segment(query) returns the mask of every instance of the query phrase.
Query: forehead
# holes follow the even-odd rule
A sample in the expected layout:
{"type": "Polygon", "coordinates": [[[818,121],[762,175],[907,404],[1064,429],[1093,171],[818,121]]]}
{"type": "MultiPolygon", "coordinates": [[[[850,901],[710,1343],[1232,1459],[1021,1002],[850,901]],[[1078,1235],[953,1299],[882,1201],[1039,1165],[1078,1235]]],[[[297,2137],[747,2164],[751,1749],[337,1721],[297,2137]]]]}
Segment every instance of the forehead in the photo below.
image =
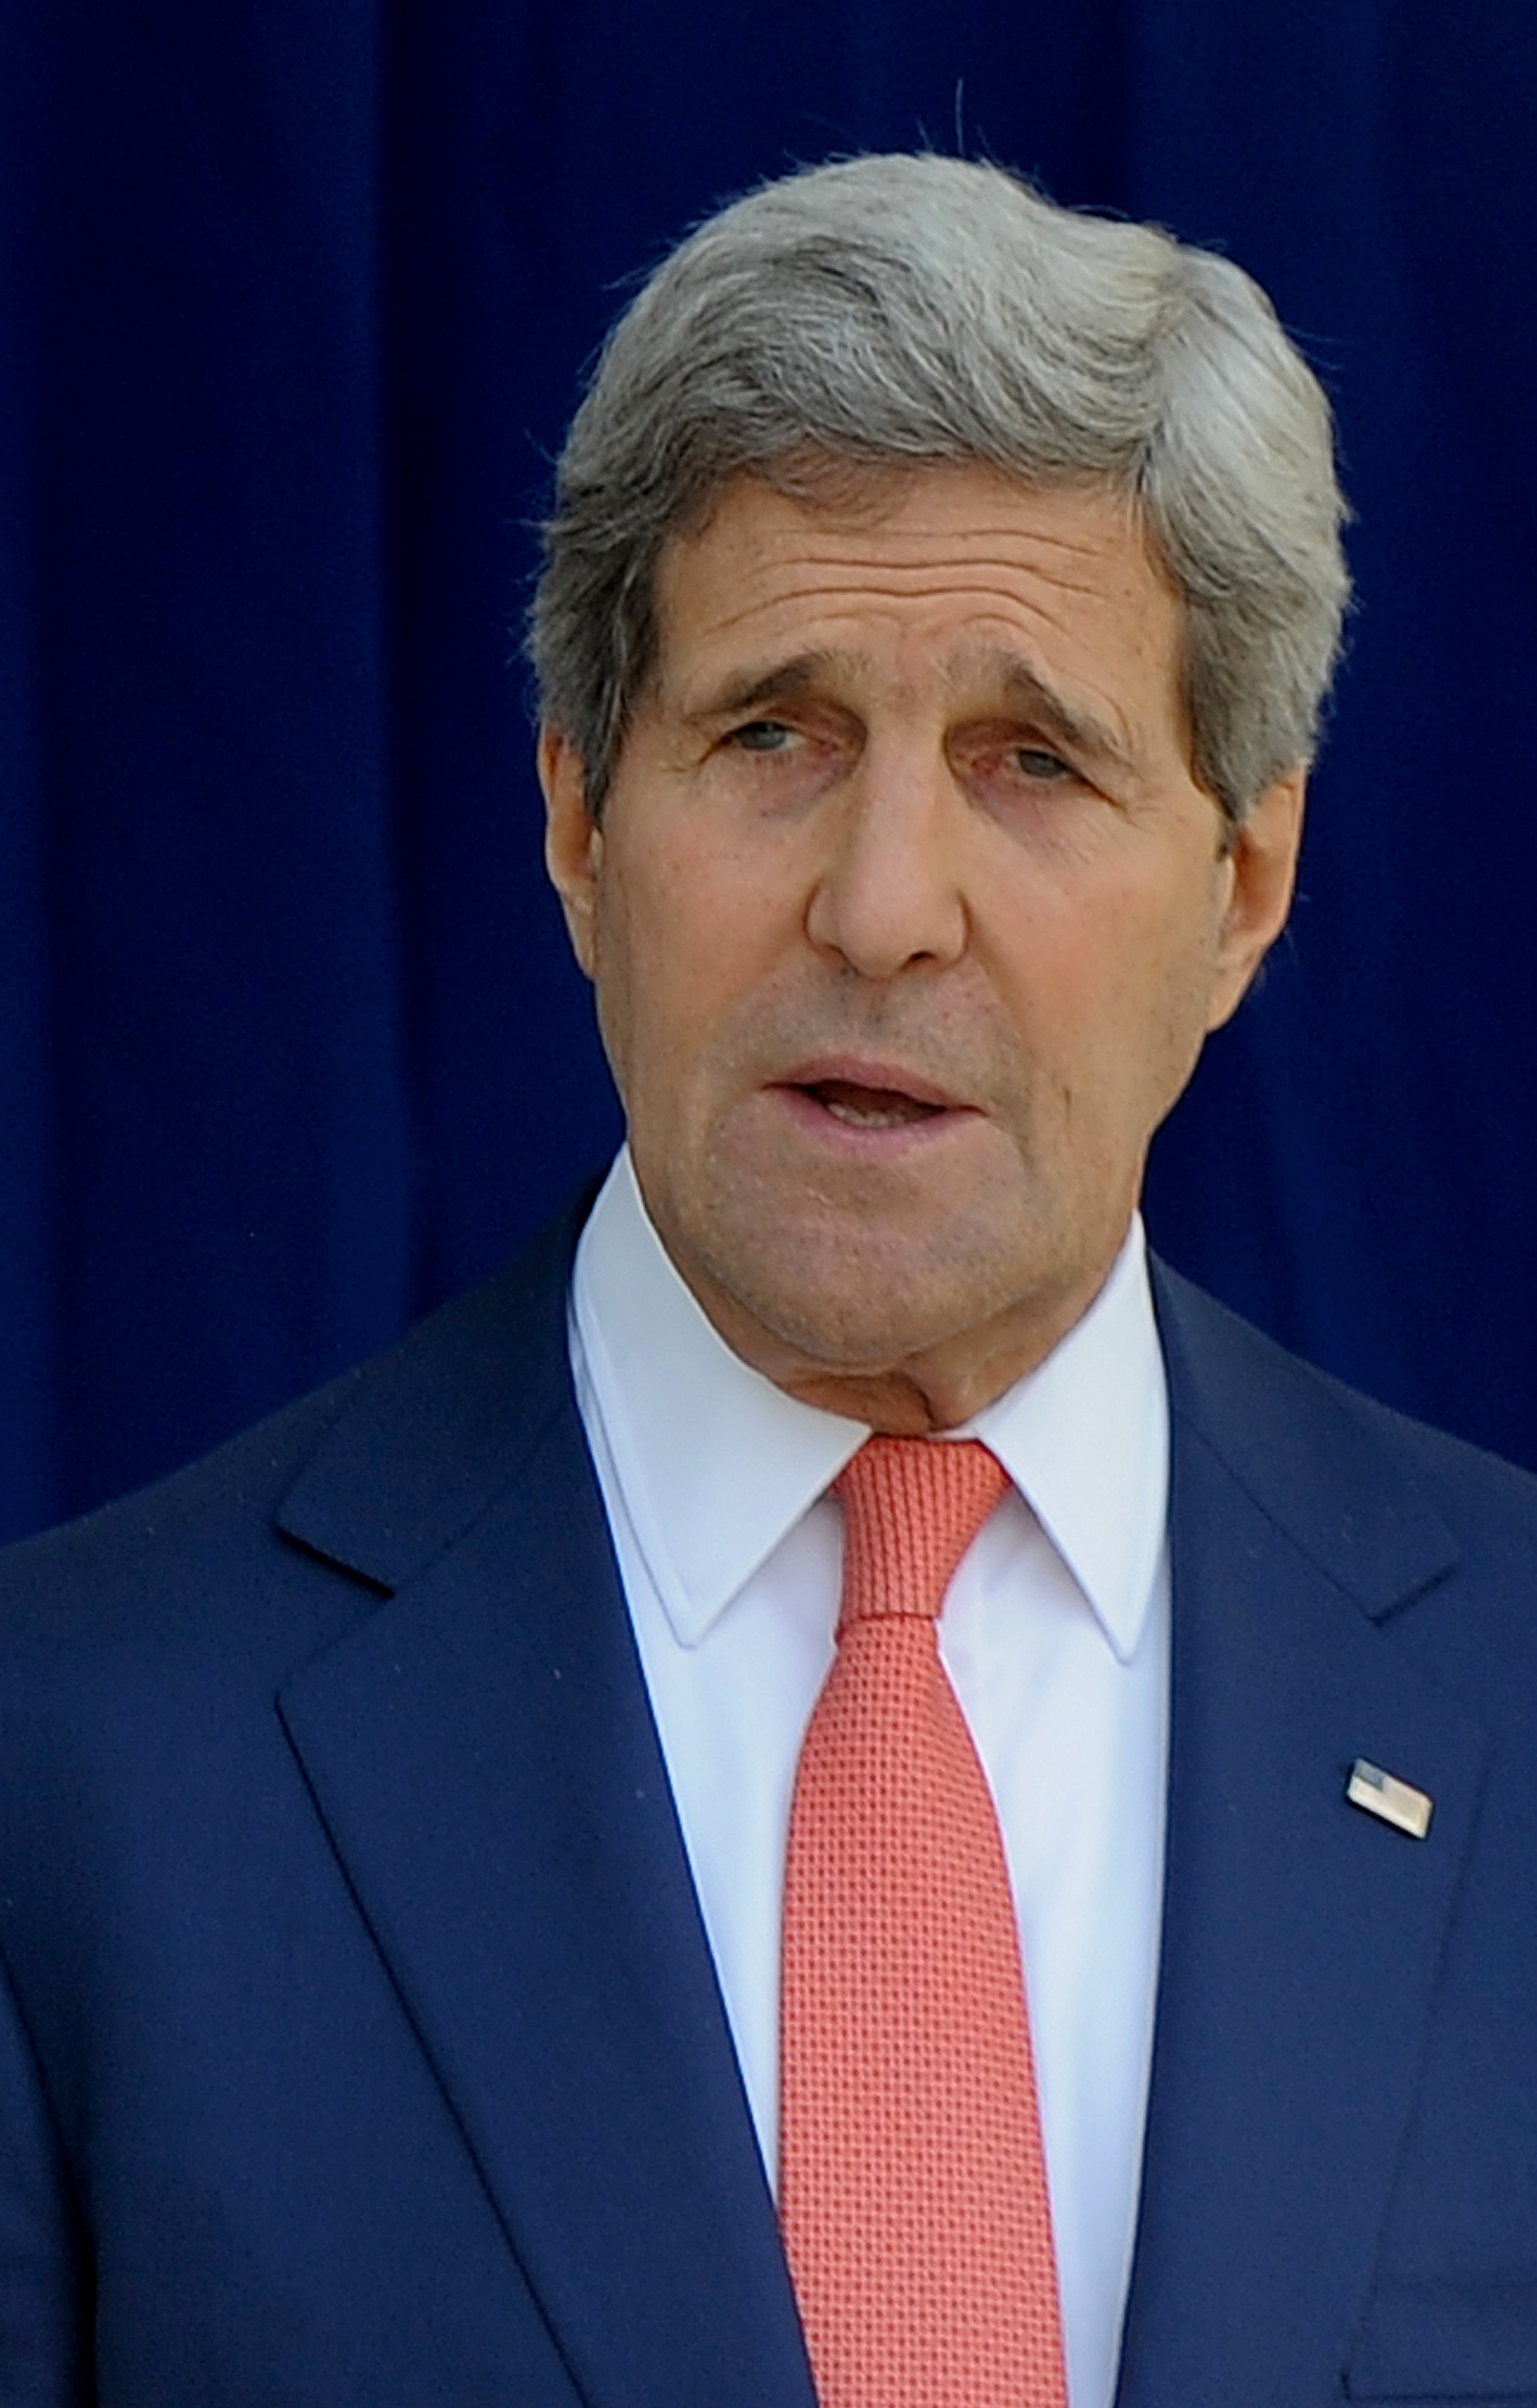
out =
{"type": "Polygon", "coordinates": [[[1012,659],[1037,677],[1124,717],[1179,717],[1180,602],[1150,552],[1132,503],[1103,484],[1027,484],[979,465],[864,473],[826,494],[788,493],[753,478],[730,484],[704,525],[672,539],[659,565],[657,685],[667,700],[684,710],[700,707],[711,682],[810,657],[860,674],[964,686],[971,670],[1005,673],[1012,659]]]}

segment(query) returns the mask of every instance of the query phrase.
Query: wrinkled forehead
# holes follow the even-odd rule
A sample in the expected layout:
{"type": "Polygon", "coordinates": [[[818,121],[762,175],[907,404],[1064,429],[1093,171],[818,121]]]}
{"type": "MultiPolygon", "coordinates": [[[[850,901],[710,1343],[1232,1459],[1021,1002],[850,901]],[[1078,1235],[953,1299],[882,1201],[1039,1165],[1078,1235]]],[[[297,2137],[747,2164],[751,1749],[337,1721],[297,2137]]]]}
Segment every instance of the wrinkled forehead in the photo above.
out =
{"type": "Polygon", "coordinates": [[[1006,528],[1032,502],[1075,513],[1099,545],[1108,542],[1123,552],[1126,568],[1151,585],[1183,623],[1185,603],[1157,546],[1137,491],[1109,479],[1069,476],[1027,480],[990,462],[971,458],[898,462],[851,458],[810,447],[783,458],[738,470],[695,493],[660,546],[651,580],[651,639],[645,661],[634,664],[639,681],[653,675],[682,570],[742,498],[755,491],[779,496],[803,515],[807,529],[835,525],[855,535],[873,532],[912,512],[927,494],[941,497],[959,487],[967,491],[974,526],[1006,528]]]}
{"type": "Polygon", "coordinates": [[[812,510],[873,525],[891,516],[914,491],[957,479],[993,489],[1001,506],[1023,495],[1076,495],[1099,502],[1119,514],[1127,534],[1140,539],[1161,577],[1167,574],[1152,538],[1142,500],[1135,485],[1105,477],[1066,473],[1027,478],[1005,465],[971,454],[905,459],[852,456],[809,443],[786,454],[744,466],[694,487],[663,540],[661,559],[704,534],[731,496],[742,489],[759,486],[812,510]]]}

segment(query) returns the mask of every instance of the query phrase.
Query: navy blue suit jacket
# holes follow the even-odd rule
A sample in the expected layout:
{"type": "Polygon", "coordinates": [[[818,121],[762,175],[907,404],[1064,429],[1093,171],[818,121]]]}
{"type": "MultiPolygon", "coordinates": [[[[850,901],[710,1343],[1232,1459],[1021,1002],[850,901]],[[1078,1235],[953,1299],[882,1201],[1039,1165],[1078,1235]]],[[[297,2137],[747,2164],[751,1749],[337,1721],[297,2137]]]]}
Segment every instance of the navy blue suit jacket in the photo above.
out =
{"type": "MultiPolygon", "coordinates": [[[[7,1557],[0,1585],[0,2404],[79,2408],[812,2408],[799,2329],[567,1377],[563,1306],[569,1231],[357,1373],[158,1488],[7,1557]]],[[[1173,1404],[1173,1710],[1165,1918],[1143,2190],[1120,2408],[1318,2408],[1332,2401],[1537,2401],[1537,1483],[1338,1390],[1163,1274],[1156,1288],[1173,1404]],[[1415,1842],[1344,1802],[1357,1755],[1434,1793],[1430,1836],[1415,1842]]]]}

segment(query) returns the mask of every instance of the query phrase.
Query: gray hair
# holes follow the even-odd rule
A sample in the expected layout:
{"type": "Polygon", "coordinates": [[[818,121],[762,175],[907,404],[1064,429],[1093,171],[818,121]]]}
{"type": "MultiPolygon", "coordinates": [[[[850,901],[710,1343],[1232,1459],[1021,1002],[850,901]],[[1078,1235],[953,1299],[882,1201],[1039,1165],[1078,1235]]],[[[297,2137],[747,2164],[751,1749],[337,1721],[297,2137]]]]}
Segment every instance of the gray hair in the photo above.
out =
{"type": "Polygon", "coordinates": [[[955,462],[988,464],[1026,481],[1095,481],[1127,494],[1184,608],[1183,679],[1195,776],[1236,823],[1271,781],[1312,757],[1348,594],[1328,401],[1257,285],[1231,263],[1151,228],[1062,209],[999,167],[935,156],[868,156],[801,172],[752,193],[706,222],[665,261],[611,331],[565,444],[528,638],[544,714],[582,758],[590,809],[602,806],[634,701],[656,662],[656,567],[669,537],[702,526],[727,483],[745,473],[803,488],[811,461],[873,467],[955,462]]]}

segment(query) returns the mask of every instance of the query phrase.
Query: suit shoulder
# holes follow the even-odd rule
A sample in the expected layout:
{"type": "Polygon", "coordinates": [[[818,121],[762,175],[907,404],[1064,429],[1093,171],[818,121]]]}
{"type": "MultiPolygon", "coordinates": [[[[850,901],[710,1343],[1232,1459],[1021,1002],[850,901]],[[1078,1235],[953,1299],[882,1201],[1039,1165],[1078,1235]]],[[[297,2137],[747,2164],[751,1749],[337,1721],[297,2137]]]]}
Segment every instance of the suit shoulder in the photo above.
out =
{"type": "Polygon", "coordinates": [[[159,1611],[182,1612],[196,1598],[210,1623],[302,1595],[316,1559],[280,1527],[284,1501],[329,1455],[372,1447],[379,1455],[378,1484],[388,1486],[390,1437],[441,1485],[452,1486],[469,1430],[496,1423],[503,1396],[519,1385],[519,1349],[532,1322],[539,1321],[542,1360],[556,1323],[570,1238],[552,1231],[494,1277],[417,1323],[395,1343],[168,1476],[82,1517],[0,1550],[0,1642],[13,1651],[34,1641],[65,1641],[72,1631],[100,1637],[107,1624],[149,1632],[159,1611]]]}
{"type": "Polygon", "coordinates": [[[1202,1449],[1367,1616],[1383,1624],[1441,1684],[1496,1726],[1537,1739],[1537,1477],[1482,1450],[1393,1411],[1303,1361],[1159,1265],[1154,1286],[1169,1378],[1177,1466],[1182,1449],[1202,1449]]]}
{"type": "Polygon", "coordinates": [[[368,1366],[359,1366],[222,1443],[202,1457],[136,1491],[0,1551],[0,1617],[13,1624],[33,1600],[54,1612],[61,1598],[115,1587],[158,1555],[169,1559],[185,1549],[229,1541],[243,1528],[265,1526],[285,1487],[367,1377],[368,1366]]]}
{"type": "Polygon", "coordinates": [[[1175,1411],[1194,1415],[1223,1452],[1262,1455],[1271,1467],[1286,1453],[1295,1453],[1315,1476],[1333,1469],[1357,1480],[1402,1478],[1457,1518],[1506,1524],[1529,1544],[1537,1540],[1537,1475],[1463,1440],[1396,1411],[1306,1361],[1166,1266],[1155,1265],[1155,1294],[1175,1411]]]}

